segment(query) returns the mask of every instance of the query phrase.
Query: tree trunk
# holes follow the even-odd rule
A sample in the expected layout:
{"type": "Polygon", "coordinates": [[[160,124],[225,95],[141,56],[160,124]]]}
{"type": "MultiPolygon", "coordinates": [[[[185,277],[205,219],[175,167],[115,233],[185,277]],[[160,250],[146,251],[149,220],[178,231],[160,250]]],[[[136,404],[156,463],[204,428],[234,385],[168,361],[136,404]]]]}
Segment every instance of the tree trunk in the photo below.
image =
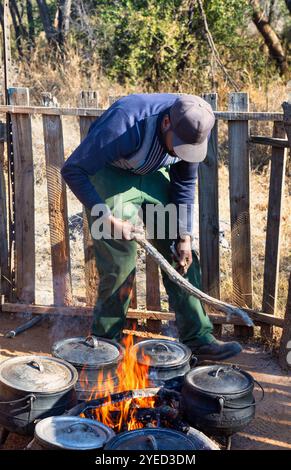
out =
{"type": "Polygon", "coordinates": [[[17,20],[18,15],[17,6],[15,2],[10,0],[10,12],[14,29],[15,33],[15,40],[18,53],[20,57],[23,57],[23,53],[21,40],[22,36],[21,32],[21,28],[18,21],[17,20]]]}
{"type": "Polygon", "coordinates": [[[283,48],[280,40],[276,33],[270,25],[267,17],[261,8],[259,0],[251,0],[250,2],[253,8],[252,19],[258,30],[261,33],[268,48],[270,56],[276,61],[282,75],[286,74],[288,69],[287,59],[283,48]]]}
{"type": "Polygon", "coordinates": [[[32,5],[31,0],[26,0],[26,7],[28,26],[28,33],[30,49],[32,49],[35,45],[35,27],[34,22],[32,5]]]}
{"type": "Polygon", "coordinates": [[[58,13],[58,23],[59,41],[60,45],[64,46],[66,39],[66,37],[69,31],[70,22],[70,18],[72,5],[72,0],[60,0],[59,4],[58,13]]]}
{"type": "Polygon", "coordinates": [[[64,0],[63,11],[63,29],[65,37],[68,34],[70,25],[70,19],[72,4],[72,0],[64,0]]]}
{"type": "Polygon", "coordinates": [[[37,0],[37,2],[40,14],[41,19],[47,39],[49,43],[57,42],[57,32],[53,26],[50,16],[49,10],[47,5],[46,0],[37,0]]]}
{"type": "Polygon", "coordinates": [[[291,0],[285,0],[286,6],[290,13],[291,15],[291,0]]]}

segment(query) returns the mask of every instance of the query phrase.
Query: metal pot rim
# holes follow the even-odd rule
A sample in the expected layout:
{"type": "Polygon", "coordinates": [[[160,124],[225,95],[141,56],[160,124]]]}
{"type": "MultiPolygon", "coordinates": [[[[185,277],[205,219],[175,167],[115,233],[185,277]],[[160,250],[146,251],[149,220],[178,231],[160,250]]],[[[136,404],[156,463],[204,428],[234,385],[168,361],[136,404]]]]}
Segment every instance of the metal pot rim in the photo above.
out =
{"type": "Polygon", "coordinates": [[[61,443],[51,442],[47,440],[41,436],[41,432],[39,432],[39,428],[47,423],[51,423],[55,421],[68,421],[68,425],[71,421],[73,426],[76,422],[78,417],[76,416],[60,415],[62,416],[53,416],[45,418],[36,424],[34,435],[35,440],[45,447],[49,447],[53,449],[72,450],[95,450],[100,449],[111,439],[115,436],[115,432],[110,428],[101,422],[94,420],[86,418],[79,418],[79,424],[88,425],[92,427],[97,428],[103,431],[107,436],[107,440],[105,440],[102,446],[96,447],[81,446],[79,447],[68,447],[61,443]]]}
{"type": "Polygon", "coordinates": [[[96,337],[97,341],[99,339],[105,342],[115,346],[119,352],[119,356],[115,359],[107,361],[100,365],[96,364],[91,364],[81,363],[71,360],[63,359],[61,355],[58,351],[58,347],[64,344],[69,343],[74,341],[78,342],[80,341],[84,341],[85,337],[81,336],[77,337],[72,337],[60,340],[54,343],[52,347],[52,352],[53,356],[62,360],[68,362],[78,369],[91,370],[99,370],[103,369],[108,368],[117,364],[122,360],[124,353],[124,348],[120,344],[116,342],[106,338],[96,337]]]}
{"type": "Polygon", "coordinates": [[[12,358],[9,358],[1,362],[0,367],[0,386],[3,385],[9,389],[13,392],[19,392],[26,395],[31,393],[37,396],[47,397],[51,397],[60,393],[68,391],[74,387],[78,380],[78,373],[74,366],[69,363],[68,362],[58,358],[47,356],[28,355],[24,356],[20,356],[12,358]],[[15,384],[11,383],[3,377],[1,375],[1,368],[5,366],[6,363],[14,360],[16,362],[18,358],[20,362],[21,360],[33,360],[34,358],[55,362],[62,365],[67,367],[71,374],[71,379],[69,383],[50,392],[50,391],[35,390],[31,389],[29,390],[15,384]]]}
{"type": "MultiPolygon", "coordinates": [[[[174,340],[160,339],[162,340],[156,339],[147,339],[139,342],[132,346],[132,351],[137,351],[141,346],[146,345],[152,343],[157,343],[159,342],[163,344],[177,345],[185,352],[185,357],[178,363],[169,365],[167,364],[158,364],[160,365],[149,364],[149,369],[158,371],[159,370],[175,370],[180,368],[184,366],[190,361],[192,353],[189,347],[184,344],[174,340]]],[[[138,356],[136,361],[140,364],[143,364],[138,360],[138,356]]],[[[137,357],[137,352],[136,355],[137,357]]]]}
{"type": "Polygon", "coordinates": [[[188,380],[189,375],[194,375],[200,372],[206,371],[215,370],[215,367],[220,367],[218,364],[214,365],[201,366],[191,370],[185,374],[184,379],[183,389],[185,388],[202,396],[212,398],[222,397],[228,399],[236,399],[245,396],[253,391],[254,387],[254,380],[252,376],[247,372],[235,366],[224,366],[228,369],[232,368],[246,377],[249,381],[249,385],[241,390],[230,392],[231,391],[222,392],[218,392],[214,390],[206,390],[195,385],[188,380]]]}
{"type": "MultiPolygon", "coordinates": [[[[143,436],[156,436],[162,437],[162,440],[167,439],[167,437],[171,437],[177,441],[182,443],[188,446],[187,449],[191,450],[195,450],[195,445],[194,440],[192,436],[177,430],[169,428],[155,427],[157,428],[148,428],[138,429],[130,431],[125,431],[118,434],[108,442],[106,443],[105,448],[107,450],[118,450],[120,445],[129,440],[130,443],[134,443],[136,437],[143,436]]],[[[155,449],[159,451],[159,448],[155,449]]],[[[121,446],[121,450],[123,450],[121,446]]]]}

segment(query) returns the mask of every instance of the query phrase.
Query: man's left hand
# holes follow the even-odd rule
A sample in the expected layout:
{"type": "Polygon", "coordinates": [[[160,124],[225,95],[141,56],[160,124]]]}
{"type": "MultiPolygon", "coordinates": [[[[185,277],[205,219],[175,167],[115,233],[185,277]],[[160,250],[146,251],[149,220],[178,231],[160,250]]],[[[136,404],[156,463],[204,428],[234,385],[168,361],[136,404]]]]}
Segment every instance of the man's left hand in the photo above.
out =
{"type": "Polygon", "coordinates": [[[188,269],[192,263],[192,243],[190,235],[186,235],[183,239],[179,239],[179,240],[176,246],[177,253],[179,257],[177,260],[178,261],[178,265],[177,270],[181,275],[185,275],[187,273],[188,269]]]}

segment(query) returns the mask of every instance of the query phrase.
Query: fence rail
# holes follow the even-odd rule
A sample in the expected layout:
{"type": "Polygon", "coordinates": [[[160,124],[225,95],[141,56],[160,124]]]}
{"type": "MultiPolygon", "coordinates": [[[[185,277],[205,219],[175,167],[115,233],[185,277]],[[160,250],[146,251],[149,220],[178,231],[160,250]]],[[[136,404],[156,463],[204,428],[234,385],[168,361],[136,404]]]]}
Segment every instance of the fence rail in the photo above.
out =
{"type": "MultiPolygon", "coordinates": [[[[41,106],[26,106],[0,105],[0,113],[7,114],[5,113],[18,114],[41,114],[50,115],[73,116],[92,116],[96,117],[100,116],[104,113],[104,109],[98,108],[72,108],[56,107],[58,108],[41,106]]],[[[261,112],[223,111],[214,111],[216,119],[235,121],[235,120],[242,121],[283,121],[283,113],[261,112]]]]}
{"type": "MultiPolygon", "coordinates": [[[[279,270],[282,199],[288,140],[285,136],[284,113],[260,112],[250,112],[247,93],[230,93],[228,111],[218,111],[217,94],[203,95],[213,108],[216,118],[216,124],[212,131],[207,158],[199,167],[199,203],[200,251],[203,285],[203,289],[212,296],[220,298],[220,274],[218,190],[218,128],[220,119],[228,122],[229,171],[232,261],[232,270],[234,301],[245,307],[252,308],[252,270],[250,192],[250,168],[249,145],[271,145],[272,149],[265,264],[264,284],[262,310],[270,316],[271,322],[257,320],[266,336],[271,337],[273,325],[284,327],[281,319],[275,317],[279,270]],[[272,137],[250,136],[249,121],[270,121],[274,123],[272,137]]],[[[43,122],[48,198],[48,206],[54,298],[54,307],[73,309],[68,222],[66,188],[61,178],[60,170],[64,161],[63,127],[62,116],[74,116],[79,120],[80,138],[84,139],[92,122],[105,111],[98,108],[98,93],[82,92],[78,108],[59,108],[29,105],[29,88],[11,88],[9,92],[10,106],[0,106],[0,114],[10,113],[12,120],[13,156],[15,172],[13,187],[15,198],[15,258],[13,269],[16,274],[16,290],[15,307],[33,305],[35,296],[34,191],[34,179],[31,122],[31,114],[42,115],[43,122]]],[[[132,296],[131,309],[128,319],[131,325],[142,316],[147,317],[149,329],[158,330],[163,320],[173,321],[173,314],[164,314],[161,310],[158,269],[151,259],[146,258],[146,309],[157,314],[137,313],[137,302],[136,285],[132,296]]],[[[86,294],[86,303],[88,307],[95,303],[98,285],[98,273],[96,269],[91,236],[83,209],[84,259],[86,294]]],[[[4,185],[2,181],[3,167],[3,144],[0,143],[0,173],[1,179],[0,214],[7,211],[3,197],[4,185]]],[[[1,241],[1,271],[7,275],[7,250],[1,241]]],[[[251,335],[253,331],[234,321],[236,334],[251,335]]],[[[220,330],[226,319],[212,313],[212,318],[220,330]]],[[[12,311],[12,303],[3,302],[1,311],[12,311]]],[[[7,295],[7,286],[1,292],[7,295]]],[[[2,234],[3,220],[0,226],[2,234]]]]}

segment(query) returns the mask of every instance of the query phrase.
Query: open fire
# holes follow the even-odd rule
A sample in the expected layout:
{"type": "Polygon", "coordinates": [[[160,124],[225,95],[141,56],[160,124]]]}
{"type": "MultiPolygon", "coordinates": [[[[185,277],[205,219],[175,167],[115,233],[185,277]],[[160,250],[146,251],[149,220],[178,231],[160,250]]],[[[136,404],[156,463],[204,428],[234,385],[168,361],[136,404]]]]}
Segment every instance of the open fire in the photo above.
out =
{"type": "MultiPolygon", "coordinates": [[[[94,400],[106,397],[106,402],[102,406],[94,408],[90,413],[92,417],[112,428],[116,432],[139,429],[144,427],[146,422],[150,422],[152,426],[157,425],[155,413],[149,411],[154,408],[157,403],[157,398],[153,396],[137,398],[128,398],[117,402],[112,400],[112,395],[118,393],[134,390],[145,389],[150,387],[148,370],[150,365],[150,358],[143,354],[143,364],[139,364],[136,356],[136,352],[132,350],[133,342],[133,336],[129,335],[123,340],[123,344],[125,351],[123,359],[118,366],[117,371],[118,385],[110,375],[106,375],[106,380],[104,380],[104,372],[102,371],[98,374],[96,384],[93,388],[89,400],[94,400]]],[[[86,370],[82,369],[81,380],[88,386],[86,378],[86,370]]],[[[87,417],[82,412],[81,417],[87,417]]]]}

